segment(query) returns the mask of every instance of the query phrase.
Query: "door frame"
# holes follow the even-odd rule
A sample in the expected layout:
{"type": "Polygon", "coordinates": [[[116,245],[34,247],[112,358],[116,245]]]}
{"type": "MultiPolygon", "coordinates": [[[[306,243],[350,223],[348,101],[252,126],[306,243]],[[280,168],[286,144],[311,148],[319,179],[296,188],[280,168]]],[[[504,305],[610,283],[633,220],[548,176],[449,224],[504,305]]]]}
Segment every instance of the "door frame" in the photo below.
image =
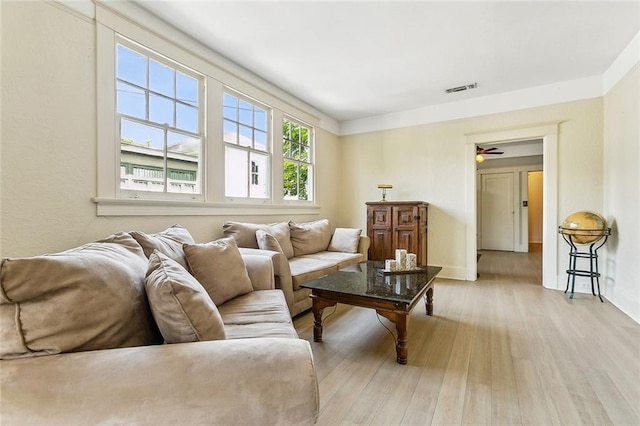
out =
{"type": "Polygon", "coordinates": [[[475,158],[477,145],[491,144],[495,145],[529,139],[543,139],[543,249],[542,258],[543,270],[542,274],[543,286],[547,288],[558,289],[558,261],[557,257],[558,249],[557,219],[558,211],[558,122],[554,122],[528,127],[480,133],[466,134],[465,155],[465,171],[466,189],[465,193],[467,234],[466,239],[466,280],[474,282],[477,278],[477,178],[475,158]]]}

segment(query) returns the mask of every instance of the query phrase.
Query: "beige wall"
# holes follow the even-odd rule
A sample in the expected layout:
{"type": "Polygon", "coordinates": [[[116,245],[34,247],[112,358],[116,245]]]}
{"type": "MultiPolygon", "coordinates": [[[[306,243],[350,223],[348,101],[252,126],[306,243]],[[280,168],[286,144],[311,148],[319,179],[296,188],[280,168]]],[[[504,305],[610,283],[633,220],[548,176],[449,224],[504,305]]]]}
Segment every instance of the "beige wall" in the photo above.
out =
{"type": "Polygon", "coordinates": [[[640,323],[640,149],[640,65],[636,65],[604,98],[604,214],[614,232],[604,247],[605,275],[603,293],[618,307],[640,323]]]}
{"type": "Polygon", "coordinates": [[[95,24],[91,20],[76,15],[55,3],[37,2],[2,2],[2,118],[1,196],[2,216],[0,243],[0,257],[26,256],[62,250],[124,230],[138,229],[149,232],[159,231],[176,222],[187,227],[198,241],[206,241],[221,236],[221,225],[227,220],[270,222],[282,220],[308,221],[323,217],[329,218],[333,226],[338,226],[336,194],[339,186],[335,160],[338,148],[338,137],[320,129],[316,137],[317,185],[316,199],[321,207],[318,215],[262,216],[206,216],[96,217],[96,206],[90,199],[96,195],[96,116],[95,24]]]}
{"type": "Polygon", "coordinates": [[[528,235],[530,243],[542,243],[543,206],[543,171],[538,171],[536,172],[529,172],[527,181],[528,187],[528,235]]]}
{"type": "MultiPolygon", "coordinates": [[[[603,115],[602,98],[592,99],[460,120],[342,137],[340,165],[345,174],[344,190],[341,194],[341,221],[351,226],[366,226],[364,202],[381,198],[375,184],[384,182],[395,185],[388,197],[392,200],[423,200],[429,202],[429,261],[444,267],[442,275],[464,279],[465,275],[466,232],[465,177],[465,146],[467,134],[479,133],[559,122],[558,145],[558,166],[559,222],[573,211],[586,209],[602,211],[603,188],[602,177],[603,115]]],[[[566,250],[558,240],[559,265],[565,265],[566,250]]]]}

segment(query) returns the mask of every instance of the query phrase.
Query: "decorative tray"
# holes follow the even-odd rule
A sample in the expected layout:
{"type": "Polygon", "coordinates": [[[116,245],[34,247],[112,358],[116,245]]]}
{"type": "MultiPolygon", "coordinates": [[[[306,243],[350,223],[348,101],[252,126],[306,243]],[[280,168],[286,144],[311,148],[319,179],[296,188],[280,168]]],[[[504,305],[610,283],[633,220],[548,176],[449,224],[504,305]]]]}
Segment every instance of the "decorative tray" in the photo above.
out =
{"type": "Polygon", "coordinates": [[[417,269],[412,270],[408,270],[392,271],[385,269],[378,269],[377,272],[378,275],[393,275],[414,274],[424,273],[428,270],[427,269],[426,267],[419,266],[415,268],[417,269]]]}

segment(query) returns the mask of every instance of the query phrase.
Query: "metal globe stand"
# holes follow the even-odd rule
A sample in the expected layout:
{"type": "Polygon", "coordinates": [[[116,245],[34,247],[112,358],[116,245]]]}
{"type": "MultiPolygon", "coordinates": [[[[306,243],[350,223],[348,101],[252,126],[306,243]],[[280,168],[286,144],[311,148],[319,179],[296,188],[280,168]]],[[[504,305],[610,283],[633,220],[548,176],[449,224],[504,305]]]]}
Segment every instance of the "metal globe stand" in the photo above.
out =
{"type": "Polygon", "coordinates": [[[606,242],[611,232],[611,228],[599,229],[586,229],[564,228],[560,225],[559,232],[570,246],[569,261],[569,267],[566,271],[568,275],[567,280],[567,285],[564,294],[568,291],[570,282],[571,284],[570,300],[574,298],[575,276],[589,277],[591,281],[591,286],[592,294],[596,296],[594,284],[597,286],[599,300],[604,303],[600,291],[599,278],[601,275],[598,268],[598,256],[597,252],[606,242]],[[599,238],[589,244],[588,252],[579,250],[573,238],[579,236],[600,236],[605,238],[599,238]],[[582,258],[589,259],[589,270],[577,269],[576,264],[578,258],[582,258]]]}

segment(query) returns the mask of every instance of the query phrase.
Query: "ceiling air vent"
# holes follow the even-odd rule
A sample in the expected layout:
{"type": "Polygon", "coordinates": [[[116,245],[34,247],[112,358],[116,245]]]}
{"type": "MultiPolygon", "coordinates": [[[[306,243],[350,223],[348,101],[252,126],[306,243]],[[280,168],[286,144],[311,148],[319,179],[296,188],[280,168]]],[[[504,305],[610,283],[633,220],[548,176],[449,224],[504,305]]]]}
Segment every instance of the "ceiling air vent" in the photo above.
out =
{"type": "Polygon", "coordinates": [[[470,84],[446,89],[446,93],[453,93],[467,90],[477,88],[477,83],[474,83],[470,84]]]}

